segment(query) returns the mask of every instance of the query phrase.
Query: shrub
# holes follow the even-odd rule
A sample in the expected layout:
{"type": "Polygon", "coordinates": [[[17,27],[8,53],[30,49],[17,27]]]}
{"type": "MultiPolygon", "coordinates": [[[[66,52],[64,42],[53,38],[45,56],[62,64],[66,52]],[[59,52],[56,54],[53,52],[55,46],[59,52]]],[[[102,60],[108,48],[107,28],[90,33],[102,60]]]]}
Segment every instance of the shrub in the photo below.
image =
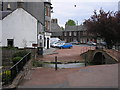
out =
{"type": "Polygon", "coordinates": [[[25,51],[22,51],[18,52],[14,54],[13,53],[13,57],[23,57],[29,52],[25,51]]]}
{"type": "Polygon", "coordinates": [[[16,64],[20,59],[21,61],[22,57],[15,57],[12,59],[13,63],[14,64],[16,64]]]}
{"type": "Polygon", "coordinates": [[[14,61],[18,61],[22,59],[22,57],[15,57],[11,60],[14,61]]]}
{"type": "Polygon", "coordinates": [[[2,76],[2,82],[6,82],[10,80],[11,78],[11,71],[9,70],[7,70],[5,71],[1,73],[0,72],[0,76],[2,76]]]}
{"type": "Polygon", "coordinates": [[[45,63],[38,61],[33,61],[33,66],[36,67],[43,67],[43,64],[45,63]]]}

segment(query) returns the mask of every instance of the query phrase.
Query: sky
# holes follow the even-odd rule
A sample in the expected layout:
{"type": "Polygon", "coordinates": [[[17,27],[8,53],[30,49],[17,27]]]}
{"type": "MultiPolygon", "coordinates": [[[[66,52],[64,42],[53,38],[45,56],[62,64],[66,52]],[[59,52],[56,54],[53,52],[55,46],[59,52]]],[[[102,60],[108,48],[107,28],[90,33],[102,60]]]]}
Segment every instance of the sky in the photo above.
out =
{"type": "Polygon", "coordinates": [[[91,16],[92,14],[93,16],[93,11],[95,10],[99,11],[101,7],[104,11],[108,12],[106,11],[114,11],[114,12],[118,10],[118,3],[120,0],[51,0],[51,1],[53,8],[52,18],[56,18],[58,19],[58,23],[59,25],[64,27],[65,23],[70,19],[74,20],[77,24],[77,21],[79,25],[83,23],[85,19],[89,19],[91,16]],[[76,8],[75,6],[76,4],[76,8]]]}

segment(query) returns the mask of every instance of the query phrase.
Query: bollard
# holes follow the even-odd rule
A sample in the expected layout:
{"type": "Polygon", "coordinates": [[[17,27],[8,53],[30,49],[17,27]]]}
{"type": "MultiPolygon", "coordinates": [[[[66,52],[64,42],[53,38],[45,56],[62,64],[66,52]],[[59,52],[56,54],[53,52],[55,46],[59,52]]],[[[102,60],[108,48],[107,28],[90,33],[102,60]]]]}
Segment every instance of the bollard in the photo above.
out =
{"type": "Polygon", "coordinates": [[[85,68],[87,66],[86,55],[85,53],[85,68]]]}
{"type": "Polygon", "coordinates": [[[55,56],[55,71],[57,71],[57,56],[55,56]]]}

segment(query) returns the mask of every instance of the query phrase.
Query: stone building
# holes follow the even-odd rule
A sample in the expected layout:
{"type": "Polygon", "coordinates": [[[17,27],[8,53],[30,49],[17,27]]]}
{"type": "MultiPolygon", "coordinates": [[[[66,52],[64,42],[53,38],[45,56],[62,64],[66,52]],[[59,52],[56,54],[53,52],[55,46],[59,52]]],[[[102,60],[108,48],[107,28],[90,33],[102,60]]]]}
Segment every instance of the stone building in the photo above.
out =
{"type": "Polygon", "coordinates": [[[62,39],[62,34],[63,30],[61,28],[58,23],[58,20],[56,19],[52,19],[51,24],[51,30],[52,36],[50,36],[55,38],[56,37],[60,39],[62,39]]]}
{"type": "Polygon", "coordinates": [[[85,43],[89,41],[91,41],[95,42],[95,38],[92,34],[88,34],[85,26],[83,25],[74,26],[70,26],[66,25],[65,28],[65,30],[63,32],[63,40],[67,42],[78,41],[80,43],[85,43]]]}

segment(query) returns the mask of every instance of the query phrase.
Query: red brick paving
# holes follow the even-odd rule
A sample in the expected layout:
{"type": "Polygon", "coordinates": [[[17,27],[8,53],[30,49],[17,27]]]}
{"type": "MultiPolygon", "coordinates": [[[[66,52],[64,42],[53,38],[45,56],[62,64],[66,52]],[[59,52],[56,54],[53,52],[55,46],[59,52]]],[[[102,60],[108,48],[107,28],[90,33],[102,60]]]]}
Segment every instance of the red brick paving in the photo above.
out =
{"type": "Polygon", "coordinates": [[[24,83],[20,84],[23,86],[30,85],[28,86],[33,85],[48,85],[57,84],[64,83],[67,79],[67,75],[69,75],[69,74],[77,72],[79,69],[78,68],[76,69],[58,69],[56,72],[55,69],[49,68],[37,68],[39,69],[35,69],[31,71],[31,73],[30,80],[26,81],[28,80],[24,80],[24,83]]]}
{"type": "MultiPolygon", "coordinates": [[[[21,87],[30,86],[36,86],[49,85],[53,85],[53,87],[57,84],[64,84],[64,82],[68,82],[68,85],[65,87],[118,87],[118,65],[116,64],[112,64],[114,65],[104,65],[92,66],[76,68],[64,69],[58,69],[58,71],[56,71],[52,68],[36,68],[32,70],[31,71],[28,75],[30,79],[25,78],[22,84],[20,84],[21,87]]],[[[75,46],[71,49],[59,49],[55,51],[59,53],[58,54],[49,55],[45,55],[43,58],[39,58],[40,61],[41,59],[47,61],[49,60],[52,61],[56,55],[57,55],[59,60],[67,61],[68,60],[80,60],[80,54],[88,50],[88,48],[84,47],[75,46]]],[[[90,48],[93,49],[94,49],[94,47],[90,48]]]]}
{"type": "Polygon", "coordinates": [[[67,86],[64,87],[106,87],[110,88],[108,87],[113,87],[117,88],[118,86],[118,64],[114,64],[112,65],[105,65],[91,66],[78,68],[64,69],[60,69],[57,71],[53,70],[55,69],[47,68],[37,68],[31,71],[31,75],[29,80],[25,79],[23,83],[19,86],[21,87],[30,86],[46,86],[53,85],[53,87],[55,87],[54,85],[59,84],[57,85],[61,84],[65,84],[63,83],[68,82],[67,86]]]}
{"type": "Polygon", "coordinates": [[[58,49],[54,52],[57,52],[59,54],[46,55],[45,54],[43,58],[38,58],[38,60],[49,61],[54,61],[56,55],[58,57],[58,61],[62,62],[73,61],[83,61],[82,56],[81,58],[80,54],[85,52],[90,49],[95,49],[95,47],[84,47],[86,46],[82,47],[78,46],[73,46],[73,48],[69,49],[58,49]]]}

